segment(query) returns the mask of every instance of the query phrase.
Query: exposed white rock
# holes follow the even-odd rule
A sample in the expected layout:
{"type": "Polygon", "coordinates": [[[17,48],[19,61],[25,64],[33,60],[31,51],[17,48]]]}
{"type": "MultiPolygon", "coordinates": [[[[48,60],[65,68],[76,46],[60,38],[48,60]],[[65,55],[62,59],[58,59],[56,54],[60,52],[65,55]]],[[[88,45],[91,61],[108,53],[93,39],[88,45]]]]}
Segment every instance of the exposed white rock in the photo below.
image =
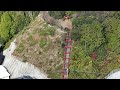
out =
{"type": "Polygon", "coordinates": [[[27,62],[26,63],[21,61],[16,57],[11,54],[14,52],[14,51],[16,47],[15,43],[16,39],[12,42],[11,43],[11,44],[8,49],[7,49],[3,51],[3,55],[5,55],[5,59],[3,63],[3,66],[7,68],[8,72],[10,73],[10,77],[11,79],[14,78],[25,76],[29,76],[33,77],[37,79],[47,79],[47,74],[46,74],[38,69],[38,68],[31,64],[27,62]]]}
{"type": "Polygon", "coordinates": [[[117,69],[113,71],[104,78],[106,79],[120,79],[120,69],[117,69]]]}

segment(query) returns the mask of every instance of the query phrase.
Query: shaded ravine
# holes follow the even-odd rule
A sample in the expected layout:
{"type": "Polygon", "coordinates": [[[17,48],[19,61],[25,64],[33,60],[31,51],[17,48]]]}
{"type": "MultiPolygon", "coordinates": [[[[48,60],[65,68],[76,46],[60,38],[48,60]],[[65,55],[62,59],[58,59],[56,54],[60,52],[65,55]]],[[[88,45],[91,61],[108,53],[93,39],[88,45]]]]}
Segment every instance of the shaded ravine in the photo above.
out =
{"type": "Polygon", "coordinates": [[[38,68],[31,64],[27,62],[25,62],[27,63],[23,62],[16,57],[11,54],[14,52],[14,51],[16,47],[15,43],[16,39],[12,42],[11,43],[11,44],[8,49],[7,49],[3,51],[3,55],[5,55],[5,60],[4,58],[3,66],[7,69],[10,74],[10,79],[11,79],[24,76],[30,76],[37,79],[47,79],[47,74],[46,74],[38,69],[38,68]]]}

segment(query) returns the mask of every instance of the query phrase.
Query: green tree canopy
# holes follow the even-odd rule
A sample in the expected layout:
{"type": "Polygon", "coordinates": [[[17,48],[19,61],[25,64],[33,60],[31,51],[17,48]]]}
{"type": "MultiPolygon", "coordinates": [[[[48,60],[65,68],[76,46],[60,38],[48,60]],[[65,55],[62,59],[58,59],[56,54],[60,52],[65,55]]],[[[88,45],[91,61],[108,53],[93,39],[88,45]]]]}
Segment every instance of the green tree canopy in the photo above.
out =
{"type": "Polygon", "coordinates": [[[10,30],[12,25],[12,21],[10,16],[8,12],[7,12],[3,13],[3,15],[1,17],[0,30],[0,36],[5,40],[3,41],[8,41],[10,37],[10,30]]]}

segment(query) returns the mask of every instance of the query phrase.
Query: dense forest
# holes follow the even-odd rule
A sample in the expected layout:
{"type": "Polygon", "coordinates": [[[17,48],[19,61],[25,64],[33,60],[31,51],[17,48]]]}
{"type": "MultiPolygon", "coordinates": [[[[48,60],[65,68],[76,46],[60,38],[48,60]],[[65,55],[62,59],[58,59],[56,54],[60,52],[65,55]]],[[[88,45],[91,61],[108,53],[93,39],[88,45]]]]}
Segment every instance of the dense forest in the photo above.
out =
{"type": "Polygon", "coordinates": [[[60,11],[59,12],[55,11],[52,11],[51,14],[53,17],[60,18],[66,14],[71,16],[72,20],[73,27],[72,36],[73,42],[74,40],[72,51],[70,69],[69,77],[72,78],[103,78],[111,71],[115,69],[120,68],[120,26],[120,12],[118,11],[68,11],[64,12],[60,11]]]}
{"type": "MultiPolygon", "coordinates": [[[[49,14],[53,17],[57,19],[63,19],[64,15],[70,15],[72,21],[73,27],[73,29],[71,33],[71,37],[73,41],[73,44],[71,58],[70,67],[69,78],[103,78],[114,69],[120,68],[120,11],[49,11],[49,14]]],[[[1,11],[0,14],[0,45],[1,47],[5,47],[7,42],[12,38],[19,32],[25,28],[38,14],[40,12],[36,11],[1,11]]]]}
{"type": "Polygon", "coordinates": [[[5,47],[6,44],[13,36],[14,38],[14,34],[15,35],[22,30],[23,30],[23,28],[29,24],[38,14],[40,12],[36,11],[0,11],[0,47],[5,47]]]}
{"type": "Polygon", "coordinates": [[[75,78],[79,78],[77,77],[84,78],[102,78],[105,76],[112,70],[120,67],[119,62],[120,64],[119,60],[120,58],[118,58],[120,54],[120,12],[111,12],[103,11],[105,12],[100,11],[95,12],[91,11],[81,12],[77,13],[79,14],[77,18],[73,19],[73,25],[74,29],[72,33],[72,38],[75,42],[73,43],[73,47],[71,64],[70,69],[74,71],[74,74],[73,72],[71,72],[71,76],[75,75],[74,79],[75,78]],[[76,72],[76,75],[75,73],[76,72]]]}

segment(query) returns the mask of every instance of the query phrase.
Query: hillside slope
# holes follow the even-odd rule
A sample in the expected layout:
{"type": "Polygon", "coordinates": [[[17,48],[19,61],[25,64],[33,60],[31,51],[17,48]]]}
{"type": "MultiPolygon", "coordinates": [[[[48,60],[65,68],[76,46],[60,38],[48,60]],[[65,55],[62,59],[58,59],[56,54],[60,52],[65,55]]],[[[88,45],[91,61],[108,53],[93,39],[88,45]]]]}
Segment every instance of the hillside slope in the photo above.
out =
{"type": "MultiPolygon", "coordinates": [[[[83,11],[52,11],[54,12],[48,11],[40,11],[39,15],[34,19],[32,19],[32,22],[26,27],[16,35],[16,43],[17,47],[13,54],[15,56],[19,57],[24,62],[28,62],[34,65],[48,74],[50,78],[61,78],[61,73],[63,61],[63,48],[65,44],[64,41],[65,28],[68,27],[71,29],[71,25],[73,26],[71,34],[72,41],[73,41],[72,45],[72,49],[70,65],[69,69],[69,78],[82,78],[84,79],[103,78],[114,69],[118,69],[120,66],[120,57],[119,59],[120,53],[120,12],[118,11],[83,11]],[[63,18],[65,14],[63,13],[67,13],[70,17],[71,18],[67,20],[63,18]],[[68,22],[71,21],[73,22],[68,22]]],[[[3,30],[5,29],[0,29],[3,30]]]]}
{"type": "MultiPolygon", "coordinates": [[[[34,21],[21,32],[16,36],[16,45],[17,47],[14,52],[13,55],[19,57],[24,62],[28,62],[34,65],[39,68],[39,69],[44,71],[46,73],[51,73],[55,71],[55,70],[59,68],[61,71],[63,60],[63,50],[61,46],[61,42],[63,38],[64,32],[60,31],[60,29],[54,26],[51,26],[46,23],[43,19],[41,15],[42,14],[39,14],[34,21]]],[[[61,78],[60,74],[57,78],[61,78]]]]}

